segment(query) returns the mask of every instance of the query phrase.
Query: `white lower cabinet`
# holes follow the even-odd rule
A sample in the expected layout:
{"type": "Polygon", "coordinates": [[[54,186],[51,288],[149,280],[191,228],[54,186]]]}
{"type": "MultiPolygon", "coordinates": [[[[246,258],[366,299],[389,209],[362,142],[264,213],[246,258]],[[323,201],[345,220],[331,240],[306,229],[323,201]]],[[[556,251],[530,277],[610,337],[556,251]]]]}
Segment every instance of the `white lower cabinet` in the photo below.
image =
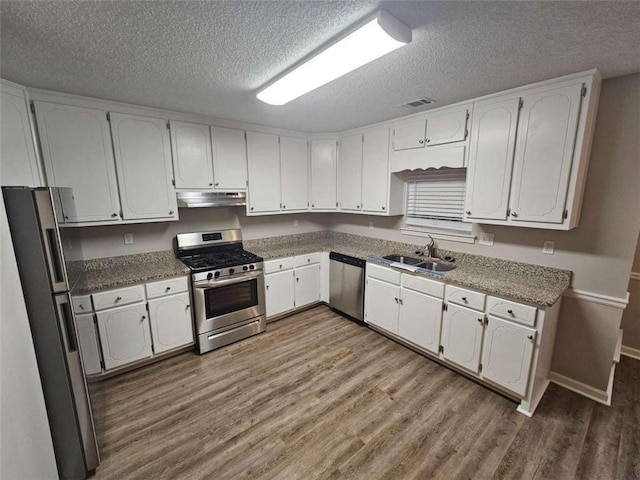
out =
{"type": "Polygon", "coordinates": [[[536,339],[536,330],[519,325],[489,315],[486,328],[482,358],[483,369],[482,374],[484,378],[508,389],[521,396],[525,396],[536,339]]]}
{"type": "Polygon", "coordinates": [[[370,324],[380,327],[394,334],[398,333],[399,302],[400,292],[400,287],[396,285],[374,278],[368,276],[365,289],[366,294],[365,299],[365,321],[370,324]]]}
{"type": "Polygon", "coordinates": [[[153,343],[153,349],[154,353],[160,353],[193,343],[194,339],[194,335],[191,317],[189,292],[185,292],[176,295],[172,295],[151,300],[148,303],[150,323],[153,343]]]}
{"type": "Polygon", "coordinates": [[[324,252],[289,257],[266,261],[264,266],[265,274],[266,315],[268,319],[290,312],[302,307],[321,301],[322,277],[321,258],[324,252]]]}
{"type": "Polygon", "coordinates": [[[401,294],[401,305],[398,323],[398,334],[407,340],[437,355],[439,350],[441,327],[442,305],[442,299],[403,288],[401,294]]]}
{"type": "Polygon", "coordinates": [[[93,313],[76,315],[76,323],[78,334],[78,340],[84,368],[87,375],[97,374],[101,373],[101,357],[98,343],[99,342],[93,313]]]}
{"type": "Polygon", "coordinates": [[[143,359],[151,357],[152,349],[148,316],[145,304],[143,302],[98,312],[97,317],[104,360],[105,369],[107,370],[134,362],[143,359]]]}
{"type": "Polygon", "coordinates": [[[455,305],[449,304],[443,316],[443,333],[442,337],[443,355],[445,359],[474,373],[479,373],[482,342],[484,327],[484,315],[480,312],[455,305]]]}

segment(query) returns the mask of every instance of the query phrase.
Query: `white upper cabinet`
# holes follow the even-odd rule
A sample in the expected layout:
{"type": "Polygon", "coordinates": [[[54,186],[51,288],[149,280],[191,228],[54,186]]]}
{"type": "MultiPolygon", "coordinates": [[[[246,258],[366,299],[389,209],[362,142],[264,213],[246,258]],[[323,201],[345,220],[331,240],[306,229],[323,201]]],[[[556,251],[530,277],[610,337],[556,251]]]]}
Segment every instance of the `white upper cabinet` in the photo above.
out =
{"type": "Polygon", "coordinates": [[[393,148],[396,151],[418,148],[424,148],[425,144],[427,121],[423,118],[406,121],[402,121],[394,125],[393,148]]]}
{"type": "Polygon", "coordinates": [[[233,191],[246,190],[247,186],[247,152],[246,148],[245,131],[233,129],[211,126],[211,137],[213,153],[214,177],[214,189],[222,191],[233,191]]]}
{"type": "Polygon", "coordinates": [[[72,187],[76,213],[65,220],[72,222],[120,221],[120,206],[112,146],[106,112],[100,110],[36,101],[35,106],[38,128],[48,185],[59,187],[72,187]]]}
{"type": "Polygon", "coordinates": [[[388,208],[388,194],[390,178],[389,165],[389,129],[385,127],[364,131],[363,154],[362,179],[362,210],[369,212],[386,212],[388,208]]]}
{"type": "Polygon", "coordinates": [[[172,152],[173,156],[173,166],[175,178],[175,188],[180,189],[191,189],[204,190],[213,188],[213,176],[210,133],[209,126],[175,121],[171,120],[170,123],[172,152]]]}
{"type": "Polygon", "coordinates": [[[166,120],[125,114],[110,113],[114,150],[124,219],[177,219],[177,204],[175,192],[172,185],[171,147],[166,120]]]}
{"type": "Polygon", "coordinates": [[[340,206],[342,210],[347,210],[360,211],[362,208],[362,177],[363,173],[362,169],[363,153],[363,136],[361,133],[348,136],[341,138],[340,172],[340,206]]]}
{"type": "Polygon", "coordinates": [[[556,88],[523,96],[523,108],[520,115],[514,164],[513,187],[511,206],[511,215],[514,222],[527,222],[562,223],[579,117],[582,97],[582,83],[556,88]]]}
{"type": "Polygon", "coordinates": [[[0,84],[1,101],[0,110],[0,185],[23,186],[38,186],[42,185],[38,168],[37,160],[26,101],[25,92],[17,88],[6,85],[0,84]]]}
{"type": "Polygon", "coordinates": [[[275,135],[255,132],[247,132],[247,150],[249,186],[247,208],[249,214],[254,213],[279,212],[281,202],[279,137],[275,135]]]}
{"type": "Polygon", "coordinates": [[[491,101],[476,104],[471,129],[470,159],[467,174],[467,181],[465,207],[467,219],[507,219],[507,213],[511,180],[520,98],[512,98],[504,101],[491,101]]]}
{"type": "Polygon", "coordinates": [[[281,211],[294,211],[307,210],[309,205],[309,166],[308,143],[307,139],[283,136],[280,137],[280,164],[281,186],[281,211]]]}
{"type": "Polygon", "coordinates": [[[517,89],[512,92],[475,103],[472,123],[466,195],[466,219],[483,223],[563,230],[568,230],[578,225],[597,107],[600,81],[596,73],[563,81],[550,81],[541,86],[517,89]]]}
{"type": "Polygon", "coordinates": [[[448,109],[439,113],[434,113],[427,116],[426,137],[424,143],[428,147],[449,143],[464,141],[467,135],[467,121],[469,117],[469,112],[466,105],[465,107],[448,109]]]}
{"type": "Polygon", "coordinates": [[[336,157],[337,143],[335,139],[329,139],[327,140],[313,140],[311,143],[311,194],[310,198],[312,210],[336,210],[338,205],[337,198],[337,166],[336,157]]]}

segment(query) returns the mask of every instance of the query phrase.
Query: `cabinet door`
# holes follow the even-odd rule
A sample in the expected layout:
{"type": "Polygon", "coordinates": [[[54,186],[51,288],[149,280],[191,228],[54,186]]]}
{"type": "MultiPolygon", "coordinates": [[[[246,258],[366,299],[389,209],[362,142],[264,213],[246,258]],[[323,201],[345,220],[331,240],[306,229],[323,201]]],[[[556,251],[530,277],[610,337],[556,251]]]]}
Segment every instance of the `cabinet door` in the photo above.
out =
{"type": "Polygon", "coordinates": [[[469,162],[467,176],[465,208],[467,218],[476,219],[493,219],[506,220],[509,198],[520,98],[513,98],[508,100],[485,104],[480,104],[475,107],[472,121],[469,162]]]}
{"type": "Polygon", "coordinates": [[[97,318],[104,361],[106,370],[128,364],[142,359],[151,357],[152,353],[149,325],[146,308],[144,302],[118,308],[106,310],[96,313],[97,318]]]}
{"type": "Polygon", "coordinates": [[[362,133],[342,138],[341,143],[340,168],[340,206],[342,210],[360,211],[362,208],[362,175],[363,137],[362,133]]]}
{"type": "Polygon", "coordinates": [[[309,177],[308,173],[309,169],[308,150],[308,143],[306,139],[281,136],[280,141],[281,186],[281,209],[284,211],[303,210],[307,210],[309,205],[308,193],[309,177]]]}
{"type": "Polygon", "coordinates": [[[447,309],[443,316],[443,326],[442,343],[444,350],[443,355],[445,359],[477,374],[479,370],[483,331],[483,314],[449,303],[447,309]]]}
{"type": "Polygon", "coordinates": [[[78,335],[78,340],[83,364],[86,375],[102,373],[100,352],[98,344],[98,337],[93,314],[82,314],[80,315],[75,315],[78,335]]]}
{"type": "Polygon", "coordinates": [[[363,153],[362,182],[362,207],[364,211],[377,212],[386,212],[388,205],[388,192],[390,180],[389,165],[389,128],[380,128],[364,132],[363,153]]]}
{"type": "Polygon", "coordinates": [[[441,323],[442,313],[442,299],[437,298],[410,290],[402,289],[401,294],[401,304],[399,314],[398,333],[400,336],[413,343],[424,348],[433,353],[438,354],[440,342],[441,323]]]}
{"type": "Polygon", "coordinates": [[[265,275],[265,282],[266,314],[267,318],[293,310],[294,306],[294,273],[292,269],[284,271],[265,275]]]}
{"type": "Polygon", "coordinates": [[[213,185],[213,170],[209,126],[175,121],[170,121],[171,131],[171,145],[173,156],[173,166],[175,178],[175,187],[181,189],[211,189],[213,185]]]}
{"type": "Polygon", "coordinates": [[[214,168],[214,187],[217,190],[230,191],[246,190],[247,186],[247,156],[245,135],[245,131],[211,126],[211,131],[214,168]]]}
{"type": "Polygon", "coordinates": [[[0,107],[0,184],[4,186],[41,186],[40,176],[38,171],[37,162],[25,96],[24,92],[16,88],[0,85],[1,92],[0,107]]]}
{"type": "Polygon", "coordinates": [[[393,147],[394,151],[406,150],[418,148],[424,148],[425,144],[426,126],[426,121],[423,117],[422,119],[403,122],[398,123],[394,125],[393,134],[394,132],[393,143],[393,147]]]}
{"type": "Polygon", "coordinates": [[[536,330],[512,323],[489,315],[485,337],[482,358],[483,371],[481,376],[512,391],[521,396],[525,396],[536,338],[536,330]]]}
{"type": "Polygon", "coordinates": [[[337,207],[337,179],[336,144],[336,140],[314,140],[311,144],[312,153],[311,160],[311,206],[312,210],[335,210],[337,207]]]}
{"type": "Polygon", "coordinates": [[[281,203],[280,192],[280,164],[279,137],[275,135],[253,132],[247,132],[247,151],[249,184],[247,209],[250,213],[271,212],[279,212],[281,203]]]}
{"type": "Polygon", "coordinates": [[[562,223],[581,104],[582,83],[566,87],[548,90],[543,92],[524,96],[518,129],[514,164],[513,185],[511,204],[511,221],[530,221],[550,223],[562,223]]]}
{"type": "Polygon", "coordinates": [[[194,339],[189,292],[158,298],[148,301],[151,331],[153,343],[153,350],[156,354],[193,343],[194,339]]]}
{"type": "Polygon", "coordinates": [[[466,140],[468,112],[467,108],[462,108],[435,114],[427,116],[426,136],[425,143],[427,147],[454,142],[462,141],[466,140]]]}
{"type": "Polygon", "coordinates": [[[379,280],[368,276],[365,291],[365,320],[366,322],[380,327],[392,333],[398,334],[399,301],[400,299],[400,287],[379,280]]]}
{"type": "Polygon", "coordinates": [[[120,221],[120,207],[113,151],[106,111],[40,102],[34,102],[44,163],[49,186],[73,188],[75,212],[68,215],[67,222],[120,221]]]}
{"type": "Polygon", "coordinates": [[[320,301],[320,264],[315,264],[302,267],[296,268],[294,272],[295,278],[295,306],[296,308],[320,301]]]}
{"type": "Polygon", "coordinates": [[[177,219],[177,206],[176,195],[172,185],[171,151],[168,127],[165,120],[140,116],[111,113],[111,123],[123,215],[123,219],[151,219],[156,218],[177,219]]]}

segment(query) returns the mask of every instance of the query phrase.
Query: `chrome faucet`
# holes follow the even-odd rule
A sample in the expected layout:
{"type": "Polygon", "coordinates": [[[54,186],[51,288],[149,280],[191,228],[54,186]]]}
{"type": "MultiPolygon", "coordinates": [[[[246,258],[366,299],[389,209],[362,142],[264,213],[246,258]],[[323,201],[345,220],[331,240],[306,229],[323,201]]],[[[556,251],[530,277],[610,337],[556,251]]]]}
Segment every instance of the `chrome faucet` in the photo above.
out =
{"type": "Polygon", "coordinates": [[[425,247],[424,252],[425,253],[426,253],[429,258],[431,258],[435,257],[435,242],[433,238],[431,235],[427,235],[427,236],[430,240],[425,247]]]}

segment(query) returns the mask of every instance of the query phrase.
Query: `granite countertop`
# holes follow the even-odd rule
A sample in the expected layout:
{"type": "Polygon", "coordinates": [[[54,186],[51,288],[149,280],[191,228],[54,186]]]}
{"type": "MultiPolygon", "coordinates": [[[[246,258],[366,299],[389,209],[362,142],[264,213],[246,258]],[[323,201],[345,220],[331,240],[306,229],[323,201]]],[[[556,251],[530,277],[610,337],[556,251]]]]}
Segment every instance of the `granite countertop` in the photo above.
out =
{"type": "MultiPolygon", "coordinates": [[[[439,249],[438,256],[442,258],[449,256],[455,258],[456,269],[446,272],[431,273],[424,271],[415,273],[441,280],[445,283],[476,289],[487,293],[520,301],[542,307],[553,305],[570,285],[572,271],[559,269],[439,249]]],[[[319,232],[315,233],[247,241],[243,242],[246,249],[262,257],[266,260],[321,251],[334,251],[365,260],[389,264],[378,258],[392,254],[402,254],[416,257],[415,251],[423,247],[415,245],[335,232],[319,232]]]]}
{"type": "Polygon", "coordinates": [[[175,253],[171,250],[89,260],[84,262],[82,271],[72,290],[72,294],[79,294],[92,293],[100,290],[123,287],[161,279],[187,275],[190,271],[182,262],[175,257],[175,253]]]}

